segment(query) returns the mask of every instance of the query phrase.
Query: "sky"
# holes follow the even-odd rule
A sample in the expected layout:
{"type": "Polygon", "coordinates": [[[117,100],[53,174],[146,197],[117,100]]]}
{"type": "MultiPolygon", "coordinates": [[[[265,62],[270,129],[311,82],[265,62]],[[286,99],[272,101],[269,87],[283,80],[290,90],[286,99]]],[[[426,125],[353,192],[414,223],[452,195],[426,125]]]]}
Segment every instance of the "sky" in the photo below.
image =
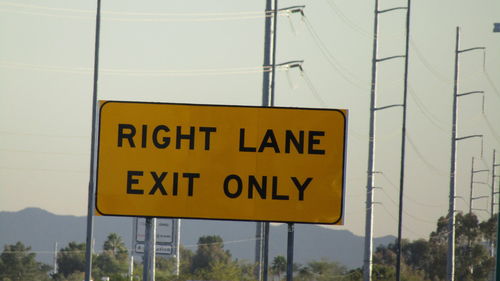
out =
{"type": "MultiPolygon", "coordinates": [[[[0,1],[0,156],[0,211],[16,211],[29,207],[39,207],[57,214],[86,216],[89,173],[96,1],[30,0],[0,1]]],[[[405,174],[405,201],[403,237],[411,239],[426,238],[435,227],[437,219],[447,213],[448,207],[454,56],[456,26],[461,28],[461,49],[486,46],[486,57],[482,51],[460,53],[459,92],[485,91],[484,114],[480,95],[459,97],[457,137],[475,134],[484,134],[483,158],[479,139],[459,140],[457,147],[457,210],[466,212],[468,208],[472,156],[476,158],[474,169],[490,169],[494,148],[500,162],[500,34],[493,33],[493,22],[500,22],[500,2],[492,0],[475,1],[457,0],[419,0],[412,3],[409,60],[409,85],[405,174]]],[[[265,1],[193,0],[102,0],[102,14],[98,98],[102,100],[119,100],[261,106],[265,1]]],[[[303,59],[303,74],[296,69],[278,69],[276,81],[276,106],[349,109],[349,119],[346,176],[345,225],[332,228],[349,230],[358,235],[364,235],[370,87],[372,51],[374,1],[323,0],[307,1],[280,0],[279,8],[305,4],[305,16],[281,14],[278,20],[277,47],[277,63],[303,59]]],[[[375,180],[374,230],[374,236],[396,235],[399,180],[402,112],[399,107],[376,112],[376,129],[375,170],[380,171],[375,180]]],[[[380,14],[378,58],[404,54],[405,11],[380,14]]],[[[377,106],[401,103],[403,90],[403,59],[378,63],[377,106]]],[[[476,173],[474,180],[490,184],[474,184],[474,197],[490,195],[491,181],[488,173],[476,173]]],[[[490,198],[474,200],[475,213],[483,220],[489,217],[490,198]]],[[[407,1],[380,0],[380,9],[405,6],[407,1]]]]}

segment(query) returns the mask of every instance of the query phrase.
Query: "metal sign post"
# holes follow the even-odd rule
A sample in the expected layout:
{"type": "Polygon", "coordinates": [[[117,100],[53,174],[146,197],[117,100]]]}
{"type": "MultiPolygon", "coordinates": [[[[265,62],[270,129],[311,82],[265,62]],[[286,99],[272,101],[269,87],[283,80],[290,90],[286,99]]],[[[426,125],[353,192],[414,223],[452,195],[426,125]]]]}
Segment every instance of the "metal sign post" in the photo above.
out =
{"type": "Polygon", "coordinates": [[[146,218],[146,231],[145,248],[143,262],[143,281],[155,281],[155,256],[156,252],[155,248],[156,242],[156,218],[146,218]]]}
{"type": "Polygon", "coordinates": [[[288,281],[292,281],[293,279],[293,266],[294,246],[294,224],[292,223],[288,223],[288,229],[287,250],[287,272],[286,276],[287,276],[286,280],[288,281]]]}

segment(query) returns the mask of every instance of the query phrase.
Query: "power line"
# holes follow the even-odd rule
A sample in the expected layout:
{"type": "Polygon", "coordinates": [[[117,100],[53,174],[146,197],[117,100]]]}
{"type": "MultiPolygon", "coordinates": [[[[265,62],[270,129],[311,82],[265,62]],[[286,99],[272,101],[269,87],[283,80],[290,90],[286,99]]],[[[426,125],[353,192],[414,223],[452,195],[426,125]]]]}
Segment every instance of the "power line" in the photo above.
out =
{"type": "Polygon", "coordinates": [[[76,170],[62,169],[58,169],[38,168],[27,168],[7,167],[1,167],[0,165],[0,170],[8,170],[27,171],[47,172],[74,173],[87,173],[88,175],[88,170],[76,170]]]}
{"type": "Polygon", "coordinates": [[[314,86],[312,82],[306,72],[304,70],[300,73],[302,73],[302,76],[308,87],[313,95],[323,107],[326,107],[326,104],[314,86]]]}
{"type": "MultiPolygon", "coordinates": [[[[270,67],[261,67],[220,68],[194,69],[160,69],[156,70],[134,69],[102,68],[101,71],[103,75],[141,76],[161,77],[168,76],[202,76],[225,75],[229,75],[250,74],[255,73],[270,72],[270,67]]],[[[44,71],[77,74],[92,74],[92,68],[76,67],[69,67],[21,63],[17,62],[0,62],[0,67],[6,68],[39,71],[44,71]]],[[[283,70],[283,68],[279,68],[279,70],[283,70]]]]}
{"type": "MultiPolygon", "coordinates": [[[[247,15],[216,17],[180,18],[128,18],[108,17],[104,17],[102,21],[127,22],[153,22],[157,23],[162,22],[208,22],[231,21],[261,19],[267,17],[269,17],[264,14],[260,15],[247,15]]],[[[41,12],[25,11],[4,9],[0,9],[0,12],[17,14],[38,16],[42,16],[52,18],[72,19],[85,20],[92,20],[91,16],[72,15],[54,14],[41,12]]]]}
{"type": "Polygon", "coordinates": [[[335,1],[325,0],[325,1],[328,5],[331,11],[333,11],[347,26],[361,34],[370,38],[372,38],[371,34],[355,23],[349,19],[335,3],[335,1]]]}
{"type": "MultiPolygon", "coordinates": [[[[261,11],[248,11],[226,12],[220,12],[186,13],[175,13],[153,12],[136,12],[114,11],[102,11],[102,14],[119,15],[144,16],[180,16],[184,17],[189,16],[210,16],[231,15],[229,16],[238,15],[255,15],[260,14],[264,15],[265,13],[261,11]]],[[[0,5],[22,8],[26,8],[53,11],[67,12],[82,13],[91,15],[95,15],[95,10],[65,8],[53,7],[39,6],[41,5],[25,4],[14,3],[12,2],[0,1],[0,5]]]]}
{"type": "MultiPolygon", "coordinates": [[[[389,216],[390,217],[396,222],[398,222],[398,218],[397,218],[393,215],[392,214],[383,204],[379,204],[382,208],[389,216]]],[[[418,233],[413,230],[405,225],[403,225],[403,228],[413,234],[419,237],[422,235],[418,233]]]]}
{"type": "Polygon", "coordinates": [[[431,111],[427,109],[423,103],[418,97],[414,90],[410,85],[409,88],[408,86],[411,99],[412,98],[420,112],[424,115],[424,117],[430,121],[436,128],[441,129],[438,131],[444,134],[447,130],[446,128],[445,130],[445,125],[440,122],[437,117],[434,116],[431,111]]]}
{"type": "Polygon", "coordinates": [[[448,85],[452,85],[452,80],[447,78],[443,75],[434,69],[431,64],[427,61],[425,57],[418,48],[416,43],[412,40],[410,40],[410,43],[416,54],[418,59],[420,60],[426,69],[430,72],[441,82],[448,85]]]}
{"type": "Polygon", "coordinates": [[[407,138],[409,143],[412,148],[417,155],[422,161],[429,169],[431,171],[432,171],[441,176],[447,176],[447,173],[434,165],[428,161],[426,159],[413,142],[411,137],[408,133],[407,138]]]}
{"type": "MultiPolygon", "coordinates": [[[[108,21],[143,22],[196,22],[219,21],[230,21],[266,18],[271,16],[259,11],[220,12],[214,13],[183,13],[141,12],[107,11],[103,11],[103,15],[110,15],[111,17],[104,17],[103,20],[108,21]],[[126,16],[124,17],[112,17],[113,16],[126,16]],[[141,18],[133,18],[135,17],[143,17],[141,18]]],[[[5,9],[0,9],[1,12],[15,13],[20,14],[70,19],[93,20],[93,15],[95,11],[91,10],[64,8],[48,7],[36,5],[12,3],[13,2],[0,2],[0,6],[8,7],[5,9]],[[76,13],[80,15],[58,14],[43,12],[39,11],[60,12],[66,12],[76,13]],[[8,8],[36,9],[40,11],[13,10],[8,8]]],[[[278,13],[280,16],[288,14],[285,10],[278,13]]]]}
{"type": "MultiPolygon", "coordinates": [[[[424,206],[427,207],[439,208],[447,206],[446,204],[442,205],[436,205],[425,203],[419,202],[407,195],[406,195],[403,197],[409,200],[418,205],[424,206]]],[[[397,193],[398,191],[398,189],[394,183],[394,182],[389,179],[384,173],[380,173],[380,174],[389,184],[397,193]]]]}
{"type": "Polygon", "coordinates": [[[304,20],[306,27],[314,42],[317,46],[321,53],[326,59],[329,65],[347,82],[361,90],[366,91],[368,90],[368,83],[362,82],[357,78],[356,78],[354,74],[341,64],[332,54],[326,46],[326,45],[321,39],[306,16],[304,16],[304,20]]]}
{"type": "Polygon", "coordinates": [[[64,152],[56,152],[38,151],[24,150],[10,149],[6,149],[0,148],[0,152],[5,152],[20,153],[24,153],[43,154],[64,155],[86,156],[88,156],[89,155],[88,151],[87,153],[82,153],[64,152]]]}
{"type": "Polygon", "coordinates": [[[0,131],[0,134],[10,135],[29,136],[39,137],[56,138],[83,138],[87,139],[91,137],[89,136],[84,136],[72,135],[74,136],[68,135],[60,135],[42,134],[34,133],[20,132],[4,131],[0,131]]]}
{"type": "Polygon", "coordinates": [[[489,74],[486,70],[485,68],[484,73],[486,78],[488,82],[491,86],[493,88],[495,95],[496,93],[497,98],[499,98],[500,100],[500,92],[493,81],[489,75],[489,74]]]}
{"type": "Polygon", "coordinates": [[[487,116],[487,115],[484,114],[484,119],[488,129],[489,129],[496,141],[500,144],[500,136],[495,130],[493,126],[487,116]]]}

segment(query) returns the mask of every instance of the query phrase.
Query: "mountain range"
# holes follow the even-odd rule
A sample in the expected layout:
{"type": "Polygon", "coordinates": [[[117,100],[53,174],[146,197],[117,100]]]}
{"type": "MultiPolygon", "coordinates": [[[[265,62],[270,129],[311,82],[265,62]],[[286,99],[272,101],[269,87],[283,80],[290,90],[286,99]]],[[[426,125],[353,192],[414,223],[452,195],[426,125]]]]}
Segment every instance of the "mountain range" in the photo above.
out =
{"type": "MultiPolygon", "coordinates": [[[[17,212],[0,212],[0,245],[13,244],[20,241],[29,246],[36,253],[39,261],[49,264],[53,262],[55,243],[57,243],[59,249],[66,246],[70,241],[85,242],[86,238],[86,216],[75,216],[57,215],[38,208],[28,208],[17,212]]],[[[347,230],[337,230],[316,225],[295,224],[294,262],[305,263],[323,258],[341,263],[349,268],[353,268],[362,266],[364,238],[356,235],[347,230]]],[[[224,248],[229,250],[233,257],[243,260],[253,261],[254,257],[255,245],[255,222],[220,221],[206,220],[182,220],[181,233],[181,244],[194,251],[199,237],[205,235],[220,235],[224,241],[224,248]]],[[[113,232],[119,234],[128,247],[132,248],[133,219],[129,217],[112,217],[96,216],[94,222],[94,240],[96,251],[100,251],[108,234],[113,232]]],[[[273,257],[279,255],[286,256],[287,224],[271,224],[269,254],[271,262],[273,257]]],[[[374,238],[374,247],[393,242],[396,237],[390,236],[374,238]]]]}

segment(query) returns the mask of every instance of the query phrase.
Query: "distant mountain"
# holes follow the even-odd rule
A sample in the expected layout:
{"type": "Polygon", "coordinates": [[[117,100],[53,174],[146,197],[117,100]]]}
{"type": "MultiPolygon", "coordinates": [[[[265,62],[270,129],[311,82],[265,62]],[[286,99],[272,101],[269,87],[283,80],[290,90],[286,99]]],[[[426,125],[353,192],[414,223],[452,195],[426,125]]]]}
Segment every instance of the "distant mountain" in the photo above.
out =
{"type": "MultiPolygon", "coordinates": [[[[54,244],[58,242],[58,248],[66,247],[70,241],[84,242],[86,238],[86,217],[56,215],[37,208],[28,208],[17,212],[0,212],[0,245],[11,244],[20,241],[32,247],[40,261],[51,264],[53,259],[54,244]]],[[[297,224],[295,228],[294,261],[298,263],[305,263],[309,261],[324,258],[339,262],[350,268],[362,266],[364,238],[345,230],[333,230],[314,225],[297,224]]],[[[250,260],[254,260],[255,236],[255,222],[218,221],[204,220],[182,220],[181,235],[181,243],[186,247],[195,250],[198,238],[203,235],[220,235],[224,240],[226,249],[230,250],[234,258],[250,260]]],[[[132,218],[124,217],[95,217],[94,226],[94,235],[96,250],[100,250],[108,234],[112,232],[119,233],[130,248],[132,241],[132,218]]],[[[270,260],[277,255],[286,256],[287,230],[286,224],[272,225],[270,232],[270,260]]],[[[381,244],[387,244],[394,241],[395,237],[390,236],[373,239],[375,248],[381,244]]]]}

